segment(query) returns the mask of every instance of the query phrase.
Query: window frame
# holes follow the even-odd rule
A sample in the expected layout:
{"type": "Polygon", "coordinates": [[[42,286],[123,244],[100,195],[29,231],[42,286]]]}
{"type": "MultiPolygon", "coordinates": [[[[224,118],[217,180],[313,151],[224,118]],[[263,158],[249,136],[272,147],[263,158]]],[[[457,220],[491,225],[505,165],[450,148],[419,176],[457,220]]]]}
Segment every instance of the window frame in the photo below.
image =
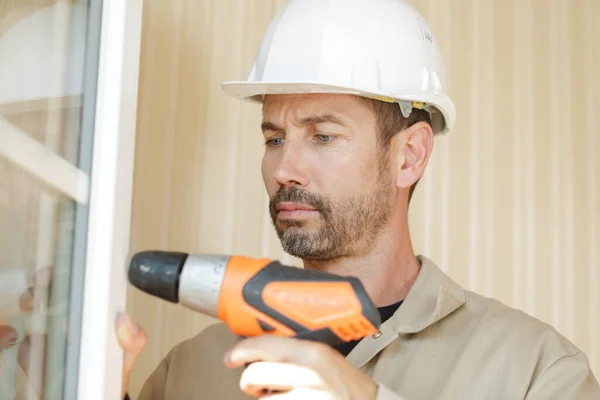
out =
{"type": "Polygon", "coordinates": [[[0,116],[0,156],[26,170],[37,179],[74,201],[75,215],[71,239],[73,252],[71,259],[71,274],[69,279],[68,338],[65,348],[63,398],[92,400],[117,399],[121,396],[122,366],[122,352],[115,336],[115,321],[118,313],[125,310],[127,287],[126,266],[129,248],[137,110],[137,102],[143,4],[143,0],[85,0],[88,7],[81,122],[77,166],[71,163],[0,116]]]}
{"type": "MultiPolygon", "coordinates": [[[[85,271],[82,294],[82,316],[77,379],[77,398],[89,400],[119,399],[121,395],[122,369],[122,353],[115,334],[115,320],[118,313],[125,310],[127,285],[126,262],[128,258],[132,195],[140,50],[143,0],[90,0],[90,22],[101,5],[101,16],[97,73],[97,93],[94,107],[93,150],[91,160],[90,196],[85,257],[85,271]]],[[[93,33],[95,27],[91,23],[88,31],[93,33]]],[[[86,64],[86,70],[93,66],[86,64]]]]}

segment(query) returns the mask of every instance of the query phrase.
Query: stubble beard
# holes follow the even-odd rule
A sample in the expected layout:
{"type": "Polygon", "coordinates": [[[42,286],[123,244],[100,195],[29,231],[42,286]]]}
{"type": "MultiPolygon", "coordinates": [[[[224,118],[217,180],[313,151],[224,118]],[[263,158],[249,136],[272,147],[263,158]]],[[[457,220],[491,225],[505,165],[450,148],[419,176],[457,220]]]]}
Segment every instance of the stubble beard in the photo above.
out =
{"type": "Polygon", "coordinates": [[[378,233],[388,220],[390,212],[391,185],[389,179],[389,169],[380,167],[377,188],[373,191],[338,200],[329,199],[324,196],[308,192],[298,187],[287,187],[279,189],[269,202],[269,209],[273,225],[281,242],[284,251],[291,255],[305,260],[320,261],[328,261],[344,257],[352,256],[371,247],[378,233]],[[307,229],[305,221],[295,220],[278,220],[277,211],[277,205],[282,202],[290,202],[302,204],[314,208],[318,213],[318,229],[307,229]]]}

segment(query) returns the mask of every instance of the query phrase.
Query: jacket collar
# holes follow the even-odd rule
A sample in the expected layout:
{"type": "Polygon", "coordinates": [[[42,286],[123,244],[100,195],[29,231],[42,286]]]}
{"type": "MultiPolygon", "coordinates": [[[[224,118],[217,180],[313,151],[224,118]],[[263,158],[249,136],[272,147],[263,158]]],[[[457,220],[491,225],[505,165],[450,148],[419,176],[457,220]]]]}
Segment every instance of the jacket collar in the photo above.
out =
{"type": "Polygon", "coordinates": [[[380,326],[380,332],[376,335],[366,337],[357,344],[347,357],[349,361],[359,368],[365,365],[369,360],[395,340],[399,334],[405,334],[418,333],[449,315],[465,303],[465,296],[462,288],[443,272],[430,260],[422,256],[418,256],[421,267],[418,275],[402,305],[396,311],[393,316],[380,326]]]}
{"type": "Polygon", "coordinates": [[[418,256],[421,266],[418,276],[403,303],[389,320],[384,323],[385,328],[391,329],[397,333],[417,333],[449,315],[465,303],[465,297],[463,289],[441,270],[430,260],[423,256],[418,256]]]}

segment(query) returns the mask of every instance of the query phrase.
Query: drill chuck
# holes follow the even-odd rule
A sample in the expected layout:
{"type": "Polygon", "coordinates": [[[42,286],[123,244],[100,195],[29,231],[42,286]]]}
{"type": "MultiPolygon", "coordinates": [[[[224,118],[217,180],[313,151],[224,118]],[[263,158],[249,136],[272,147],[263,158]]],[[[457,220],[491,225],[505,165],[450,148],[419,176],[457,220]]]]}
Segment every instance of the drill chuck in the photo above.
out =
{"type": "Polygon", "coordinates": [[[179,303],[179,289],[180,275],[188,255],[187,253],[155,251],[145,251],[135,254],[131,259],[128,271],[128,278],[131,284],[143,291],[149,294],[174,303],[179,303]]]}
{"type": "Polygon", "coordinates": [[[211,316],[217,317],[219,295],[226,267],[230,257],[219,255],[191,254],[174,252],[154,251],[146,251],[135,254],[131,261],[128,276],[129,281],[137,288],[149,294],[174,303],[179,303],[185,306],[211,316]]]}

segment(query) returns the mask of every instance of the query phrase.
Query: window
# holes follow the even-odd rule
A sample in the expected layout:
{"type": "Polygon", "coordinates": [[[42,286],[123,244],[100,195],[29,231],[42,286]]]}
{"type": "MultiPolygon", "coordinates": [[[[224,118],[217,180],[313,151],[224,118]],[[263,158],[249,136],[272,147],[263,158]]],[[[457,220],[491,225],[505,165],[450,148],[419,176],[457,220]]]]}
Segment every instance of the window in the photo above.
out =
{"type": "Polygon", "coordinates": [[[115,0],[23,0],[0,2],[0,399],[44,399],[107,398],[116,381],[109,382],[113,362],[118,354],[110,342],[109,333],[113,310],[124,302],[124,278],[111,263],[126,256],[126,243],[115,246],[117,235],[122,243],[128,235],[135,110],[135,104],[136,80],[123,79],[124,74],[137,79],[137,32],[141,18],[141,1],[124,2],[115,0]],[[94,352],[104,355],[97,371],[89,367],[94,352]],[[122,118],[120,113],[131,113],[134,118],[122,118]],[[103,251],[104,257],[94,257],[95,251],[103,251]],[[85,378],[92,373],[95,379],[85,378]],[[120,203],[125,206],[108,207],[120,203]]]}

